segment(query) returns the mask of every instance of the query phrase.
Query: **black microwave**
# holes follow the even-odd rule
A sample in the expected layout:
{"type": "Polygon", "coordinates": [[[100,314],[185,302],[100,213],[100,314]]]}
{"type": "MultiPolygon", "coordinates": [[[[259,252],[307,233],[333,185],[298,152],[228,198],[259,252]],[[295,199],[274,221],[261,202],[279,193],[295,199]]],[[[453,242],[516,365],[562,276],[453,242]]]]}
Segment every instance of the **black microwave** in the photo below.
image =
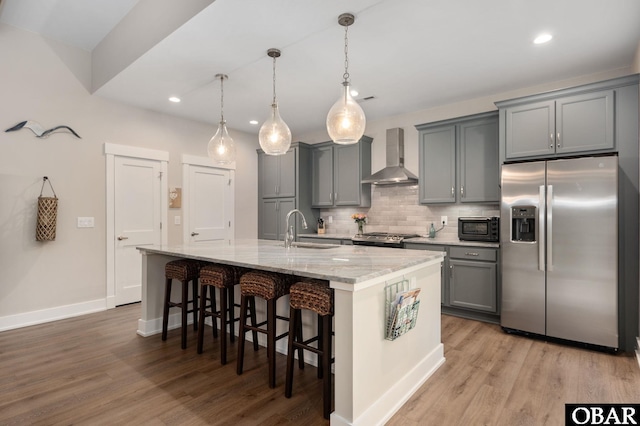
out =
{"type": "Polygon", "coordinates": [[[458,236],[459,240],[472,241],[499,242],[499,217],[465,217],[458,219],[458,236]]]}

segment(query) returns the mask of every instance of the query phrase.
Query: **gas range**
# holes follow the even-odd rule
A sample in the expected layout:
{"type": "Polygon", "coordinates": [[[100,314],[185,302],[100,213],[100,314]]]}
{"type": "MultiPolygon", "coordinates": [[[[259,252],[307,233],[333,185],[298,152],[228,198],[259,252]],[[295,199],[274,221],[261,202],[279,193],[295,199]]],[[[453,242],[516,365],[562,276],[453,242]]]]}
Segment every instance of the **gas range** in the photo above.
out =
{"type": "Polygon", "coordinates": [[[418,237],[421,235],[413,234],[392,233],[380,232],[374,232],[370,233],[365,233],[361,235],[356,235],[351,238],[354,245],[378,246],[396,248],[402,248],[405,239],[418,237]]]}

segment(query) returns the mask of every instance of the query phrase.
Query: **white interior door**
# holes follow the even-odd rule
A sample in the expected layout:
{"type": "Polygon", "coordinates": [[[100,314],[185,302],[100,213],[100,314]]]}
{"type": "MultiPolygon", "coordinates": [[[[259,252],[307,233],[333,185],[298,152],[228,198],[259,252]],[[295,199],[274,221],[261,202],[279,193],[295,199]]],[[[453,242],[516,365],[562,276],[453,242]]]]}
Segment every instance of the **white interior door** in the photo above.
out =
{"type": "Polygon", "coordinates": [[[155,160],[124,157],[116,157],[114,163],[115,167],[114,182],[114,232],[115,242],[114,246],[115,278],[115,306],[140,301],[141,297],[141,279],[142,275],[141,266],[142,262],[141,255],[135,247],[148,245],[161,244],[162,240],[161,229],[161,183],[162,175],[160,162],[155,160]]]}
{"type": "Polygon", "coordinates": [[[188,211],[184,215],[188,215],[185,227],[186,236],[185,240],[194,243],[219,240],[232,238],[233,202],[232,179],[230,170],[194,165],[188,165],[188,211]]]}

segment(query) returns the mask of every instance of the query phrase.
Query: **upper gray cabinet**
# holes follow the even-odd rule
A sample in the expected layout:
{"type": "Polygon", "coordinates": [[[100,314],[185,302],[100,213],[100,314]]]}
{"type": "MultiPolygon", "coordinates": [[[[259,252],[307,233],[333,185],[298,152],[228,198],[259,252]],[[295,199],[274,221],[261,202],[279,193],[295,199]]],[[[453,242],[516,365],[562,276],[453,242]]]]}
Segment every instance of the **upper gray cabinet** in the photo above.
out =
{"type": "Polygon", "coordinates": [[[284,155],[273,156],[262,153],[258,156],[259,160],[260,180],[259,185],[261,189],[260,198],[267,198],[290,197],[296,197],[296,154],[295,148],[290,150],[284,155]]]}
{"type": "Polygon", "coordinates": [[[420,165],[419,188],[419,200],[421,204],[444,203],[465,203],[496,202],[500,200],[499,176],[498,114],[492,112],[415,126],[419,132],[419,161],[420,165]]]}
{"type": "Polygon", "coordinates": [[[614,146],[614,90],[603,90],[595,92],[557,98],[551,100],[527,102],[523,104],[505,107],[506,133],[506,159],[514,159],[583,152],[613,150],[614,146]]]}
{"type": "Polygon", "coordinates": [[[298,234],[307,233],[315,233],[314,223],[318,214],[317,210],[311,208],[311,146],[300,142],[294,142],[286,154],[278,156],[266,155],[262,150],[258,149],[258,237],[262,239],[277,239],[282,240],[286,227],[285,219],[288,212],[296,208],[302,212],[310,226],[305,230],[302,225],[300,215],[295,215],[290,219],[298,234]]]}
{"type": "Polygon", "coordinates": [[[371,173],[371,138],[364,136],[357,144],[349,145],[338,145],[331,142],[314,145],[311,156],[312,180],[312,207],[318,207],[360,206],[365,207],[370,206],[370,184],[364,184],[360,181],[371,173]]]}

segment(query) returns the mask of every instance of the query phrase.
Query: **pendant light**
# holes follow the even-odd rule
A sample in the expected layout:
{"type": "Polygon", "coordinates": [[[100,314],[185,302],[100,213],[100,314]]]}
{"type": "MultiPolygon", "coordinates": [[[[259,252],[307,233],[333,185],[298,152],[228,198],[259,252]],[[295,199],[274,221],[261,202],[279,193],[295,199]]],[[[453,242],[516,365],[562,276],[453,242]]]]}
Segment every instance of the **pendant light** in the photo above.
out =
{"type": "Polygon", "coordinates": [[[229,136],[223,114],[224,98],[223,81],[229,77],[224,74],[216,74],[215,78],[220,79],[221,91],[221,117],[217,131],[208,144],[208,155],[216,164],[229,164],[235,162],[235,147],[233,139],[229,136]]]}
{"type": "Polygon", "coordinates": [[[269,155],[283,155],[289,150],[291,143],[291,131],[287,125],[280,116],[276,99],[276,58],[281,56],[280,50],[274,48],[267,50],[267,55],[273,59],[273,99],[271,107],[271,114],[263,124],[260,129],[259,134],[259,143],[264,152],[269,155]]]}
{"type": "Polygon", "coordinates": [[[360,106],[352,97],[350,93],[350,82],[348,68],[348,27],[354,23],[355,19],[354,14],[346,13],[339,16],[338,21],[340,25],[345,27],[345,42],[344,46],[345,58],[345,69],[342,93],[339,99],[331,108],[328,114],[326,122],[327,130],[330,137],[336,144],[354,144],[358,142],[364,133],[366,122],[366,118],[364,112],[360,106]]]}

